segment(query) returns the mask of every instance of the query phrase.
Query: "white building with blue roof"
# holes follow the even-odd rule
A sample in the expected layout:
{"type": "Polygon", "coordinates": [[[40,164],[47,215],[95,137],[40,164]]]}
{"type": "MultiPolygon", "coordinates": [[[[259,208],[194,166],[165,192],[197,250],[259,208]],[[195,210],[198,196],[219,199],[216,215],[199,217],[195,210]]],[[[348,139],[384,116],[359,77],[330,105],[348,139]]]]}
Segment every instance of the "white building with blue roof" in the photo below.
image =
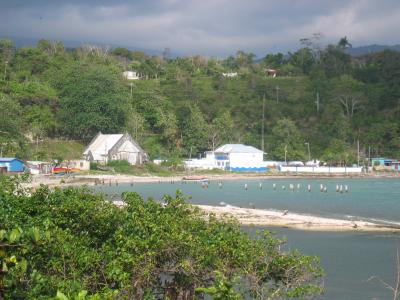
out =
{"type": "Polygon", "coordinates": [[[264,161],[264,152],[254,147],[241,144],[226,144],[213,151],[206,152],[205,158],[201,159],[190,159],[185,162],[188,168],[199,169],[220,169],[232,171],[249,171],[260,172],[268,170],[266,161],[264,161]]]}

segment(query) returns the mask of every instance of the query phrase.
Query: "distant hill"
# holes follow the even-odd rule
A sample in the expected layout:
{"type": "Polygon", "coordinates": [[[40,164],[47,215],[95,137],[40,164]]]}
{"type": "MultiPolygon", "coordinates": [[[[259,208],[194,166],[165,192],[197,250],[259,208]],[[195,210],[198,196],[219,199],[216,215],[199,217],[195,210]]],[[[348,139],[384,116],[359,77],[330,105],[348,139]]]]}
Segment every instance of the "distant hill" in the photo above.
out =
{"type": "MultiPolygon", "coordinates": [[[[125,47],[132,51],[141,51],[151,56],[152,55],[161,56],[163,51],[163,50],[148,49],[137,47],[133,47],[117,45],[116,44],[93,42],[85,42],[69,40],[61,40],[66,48],[69,49],[77,48],[85,44],[90,44],[99,46],[104,47],[112,48],[121,47],[125,47]]],[[[0,38],[8,38],[12,40],[15,44],[17,48],[26,47],[35,47],[40,39],[32,38],[27,38],[5,37],[0,37],[0,38]]],[[[175,57],[180,56],[176,53],[172,52],[169,57],[175,57]]],[[[48,40],[53,40],[52,38],[48,40]]]]}
{"type": "Polygon", "coordinates": [[[353,56],[357,56],[364,55],[370,53],[379,52],[387,49],[396,51],[400,51],[400,44],[394,45],[388,46],[390,45],[383,45],[373,44],[371,45],[361,46],[357,47],[349,48],[345,51],[349,54],[353,56]]]}

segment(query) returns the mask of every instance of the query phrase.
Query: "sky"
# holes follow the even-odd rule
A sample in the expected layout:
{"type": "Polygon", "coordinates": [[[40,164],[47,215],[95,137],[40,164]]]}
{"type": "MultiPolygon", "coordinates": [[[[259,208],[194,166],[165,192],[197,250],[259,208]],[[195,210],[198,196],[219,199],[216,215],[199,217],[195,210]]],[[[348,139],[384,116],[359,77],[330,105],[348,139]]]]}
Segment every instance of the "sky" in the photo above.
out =
{"type": "Polygon", "coordinates": [[[96,43],[112,47],[121,46],[133,49],[145,49],[161,51],[165,48],[170,48],[171,52],[181,55],[200,55],[223,57],[235,53],[239,50],[255,53],[259,58],[268,53],[294,51],[300,47],[299,39],[313,36],[314,33],[322,33],[321,44],[335,43],[345,35],[354,46],[373,44],[391,45],[400,43],[400,35],[397,31],[400,27],[400,0],[281,0],[277,1],[263,0],[107,0],[0,0],[0,38],[23,39],[48,39],[79,43],[96,43]]]}

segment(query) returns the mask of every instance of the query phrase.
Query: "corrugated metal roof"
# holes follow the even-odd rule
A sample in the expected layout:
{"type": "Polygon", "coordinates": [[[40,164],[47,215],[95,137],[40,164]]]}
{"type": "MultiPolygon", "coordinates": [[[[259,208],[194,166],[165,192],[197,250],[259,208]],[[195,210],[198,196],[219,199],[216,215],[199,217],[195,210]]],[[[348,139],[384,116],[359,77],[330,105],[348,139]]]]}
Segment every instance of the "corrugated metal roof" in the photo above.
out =
{"type": "Polygon", "coordinates": [[[262,153],[264,152],[252,146],[249,146],[241,144],[226,144],[216,149],[215,152],[228,153],[262,153]]]}
{"type": "Polygon", "coordinates": [[[23,161],[17,158],[0,158],[0,161],[3,162],[10,162],[14,160],[18,160],[22,162],[23,161]]]}
{"type": "Polygon", "coordinates": [[[123,136],[123,134],[99,134],[96,138],[86,149],[83,154],[86,155],[90,152],[92,153],[94,161],[95,160],[100,160],[105,156],[107,155],[109,151],[123,136]]]}

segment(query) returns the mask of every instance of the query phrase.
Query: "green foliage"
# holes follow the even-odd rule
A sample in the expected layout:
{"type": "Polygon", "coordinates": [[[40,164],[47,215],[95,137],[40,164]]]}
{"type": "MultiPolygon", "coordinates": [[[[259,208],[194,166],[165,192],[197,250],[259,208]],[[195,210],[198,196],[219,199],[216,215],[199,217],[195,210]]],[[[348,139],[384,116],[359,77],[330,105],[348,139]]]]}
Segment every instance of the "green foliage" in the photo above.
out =
{"type": "MultiPolygon", "coordinates": [[[[400,73],[400,53],[392,51],[384,51],[355,58],[345,53],[351,42],[345,36],[334,44],[322,47],[319,41],[321,36],[315,33],[312,37],[301,39],[301,48],[293,53],[266,54],[263,59],[255,61],[254,54],[239,51],[224,59],[210,58],[198,55],[171,58],[167,48],[163,56],[150,56],[143,52],[118,47],[109,51],[100,47],[88,45],[66,51],[60,41],[40,40],[36,47],[16,48],[11,40],[0,40],[0,66],[4,73],[0,77],[0,99],[3,108],[0,114],[0,142],[4,155],[46,159],[55,157],[45,145],[49,138],[79,140],[86,144],[98,131],[105,133],[129,132],[152,157],[189,156],[196,157],[201,151],[214,149],[224,143],[244,143],[259,147],[261,139],[262,97],[266,98],[264,132],[267,142],[265,151],[273,158],[283,158],[285,138],[273,130],[281,119],[292,119],[300,133],[300,140],[310,143],[313,157],[331,156],[336,140],[340,140],[348,147],[356,148],[356,140],[360,142],[362,155],[371,146],[371,156],[398,156],[400,151],[398,130],[400,122],[400,73]],[[135,70],[145,79],[131,82],[123,78],[122,71],[135,70]],[[277,68],[277,78],[266,77],[265,68],[277,68]],[[225,78],[221,73],[239,72],[236,78],[225,78]],[[35,147],[29,147],[28,139],[36,140],[35,147]]],[[[287,152],[293,160],[305,159],[301,144],[287,152]]],[[[59,156],[70,156],[68,152],[59,156]]]]}
{"type": "Polygon", "coordinates": [[[272,295],[282,298],[303,298],[321,293],[320,280],[322,274],[317,258],[304,256],[297,252],[282,252],[280,248],[281,242],[267,231],[260,233],[253,237],[244,232],[235,220],[228,218],[221,220],[212,215],[206,218],[199,209],[188,204],[179,190],[175,197],[165,195],[161,203],[152,199],[144,200],[136,193],[123,193],[122,198],[126,206],[118,207],[106,200],[103,195],[96,194],[86,188],[68,188],[51,190],[44,186],[32,191],[23,190],[19,178],[7,178],[0,184],[0,257],[1,261],[0,284],[0,297],[7,299],[145,299],[180,299],[184,297],[193,298],[197,289],[199,298],[203,300],[203,293],[211,294],[214,299],[240,299],[249,295],[255,299],[264,299],[272,295]]]}
{"type": "Polygon", "coordinates": [[[127,99],[127,95],[120,81],[120,75],[111,68],[107,66],[97,65],[75,64],[70,68],[57,85],[60,90],[61,103],[60,118],[65,125],[64,130],[66,135],[73,138],[81,138],[88,140],[94,136],[97,132],[101,131],[105,133],[119,131],[123,127],[125,119],[124,111],[127,99]]]}
{"type": "Polygon", "coordinates": [[[306,159],[306,149],[305,142],[302,137],[301,134],[296,125],[293,121],[289,119],[284,118],[279,120],[272,130],[272,137],[271,135],[270,140],[272,151],[272,155],[281,161],[285,159],[290,160],[295,160],[299,158],[306,159]]]}

